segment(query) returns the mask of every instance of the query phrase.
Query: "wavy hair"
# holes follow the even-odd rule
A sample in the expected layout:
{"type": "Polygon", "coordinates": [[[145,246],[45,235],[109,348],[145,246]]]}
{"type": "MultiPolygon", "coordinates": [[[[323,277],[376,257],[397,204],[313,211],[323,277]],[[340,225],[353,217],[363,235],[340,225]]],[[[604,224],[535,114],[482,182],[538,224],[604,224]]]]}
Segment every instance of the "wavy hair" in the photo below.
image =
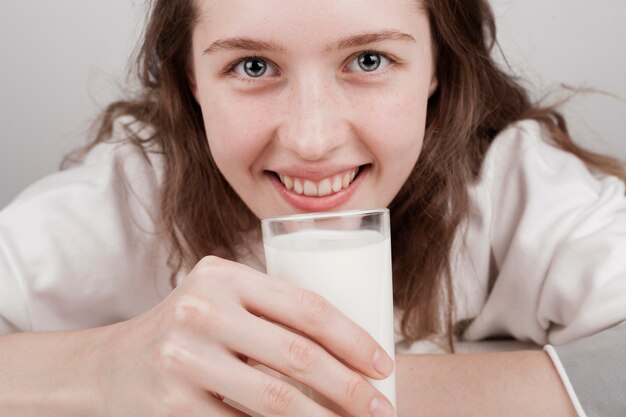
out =
{"type": "MultiPolygon", "coordinates": [[[[593,167],[626,180],[626,174],[618,161],[583,149],[571,140],[564,117],[552,107],[544,107],[534,104],[518,79],[502,70],[493,59],[492,51],[496,43],[495,19],[487,0],[415,0],[429,16],[439,87],[429,100],[425,137],[422,152],[410,176],[389,207],[391,212],[394,285],[394,304],[403,311],[402,332],[409,341],[436,334],[447,335],[451,349],[455,329],[450,256],[457,230],[469,210],[467,186],[477,179],[485,153],[496,135],[510,124],[523,119],[536,119],[544,125],[557,144],[593,167]]],[[[191,34],[198,17],[193,0],[156,0],[149,2],[150,12],[134,66],[139,87],[133,97],[110,104],[101,115],[94,140],[80,151],[86,152],[97,143],[110,140],[115,120],[124,115],[131,115],[137,124],[151,126],[153,134],[148,138],[139,138],[128,125],[129,139],[139,146],[157,145],[165,159],[164,176],[160,198],[162,229],[171,246],[171,266],[173,271],[192,267],[203,255],[212,254],[236,260],[239,247],[249,233],[258,230],[258,220],[222,176],[211,156],[200,110],[188,86],[187,75],[190,63],[191,34]]]]}

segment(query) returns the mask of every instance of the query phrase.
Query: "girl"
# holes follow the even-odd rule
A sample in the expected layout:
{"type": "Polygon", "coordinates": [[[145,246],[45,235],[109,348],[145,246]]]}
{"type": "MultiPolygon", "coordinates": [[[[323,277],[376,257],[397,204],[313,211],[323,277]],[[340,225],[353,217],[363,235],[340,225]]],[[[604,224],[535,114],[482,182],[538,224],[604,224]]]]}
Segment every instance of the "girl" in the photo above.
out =
{"type": "Polygon", "coordinates": [[[0,215],[0,330],[0,416],[244,416],[243,410],[266,416],[329,416],[334,414],[279,379],[250,365],[259,363],[311,386],[353,416],[392,416],[397,412],[363,377],[386,378],[395,366],[370,336],[321,298],[263,274],[258,218],[304,212],[390,207],[392,215],[395,299],[403,341],[446,340],[450,353],[456,341],[512,337],[546,349],[469,355],[397,355],[398,416],[612,416],[626,413],[623,394],[626,303],[626,200],[620,163],[576,147],[557,111],[532,105],[523,89],[493,63],[489,53],[495,38],[494,19],[485,0],[195,0],[156,0],[152,9],[138,61],[140,88],[136,96],[108,106],[96,136],[75,165],[32,186],[0,215]]]}

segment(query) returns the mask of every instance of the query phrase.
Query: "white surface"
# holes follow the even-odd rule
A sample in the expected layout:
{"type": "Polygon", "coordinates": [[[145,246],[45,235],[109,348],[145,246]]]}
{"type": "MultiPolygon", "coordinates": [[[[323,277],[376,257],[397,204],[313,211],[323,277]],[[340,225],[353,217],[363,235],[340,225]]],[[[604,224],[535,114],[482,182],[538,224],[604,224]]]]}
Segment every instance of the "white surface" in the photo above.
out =
{"type": "MultiPolygon", "coordinates": [[[[0,207],[4,206],[23,188],[42,176],[56,170],[64,153],[85,141],[86,131],[98,109],[120,94],[118,84],[123,83],[127,57],[133,49],[143,11],[143,0],[57,0],[49,2],[41,0],[1,0],[0,8],[0,207]]],[[[623,101],[599,95],[580,95],[568,111],[578,136],[586,142],[595,141],[594,146],[626,158],[626,54],[622,43],[626,36],[626,2],[621,0],[492,0],[500,25],[501,43],[514,70],[545,88],[557,86],[561,81],[573,86],[594,87],[620,96],[623,101]]]]}

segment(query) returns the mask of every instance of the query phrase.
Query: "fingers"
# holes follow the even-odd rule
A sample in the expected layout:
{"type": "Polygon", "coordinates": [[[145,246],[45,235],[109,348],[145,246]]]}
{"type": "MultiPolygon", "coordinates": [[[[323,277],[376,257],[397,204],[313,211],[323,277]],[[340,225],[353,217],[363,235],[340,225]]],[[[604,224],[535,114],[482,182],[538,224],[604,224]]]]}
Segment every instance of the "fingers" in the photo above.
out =
{"type": "MultiPolygon", "coordinates": [[[[205,411],[197,416],[199,417],[250,417],[242,412],[237,410],[230,405],[221,400],[213,398],[209,398],[206,405],[206,411],[205,411]]],[[[182,416],[186,414],[180,414],[182,416]]]]}
{"type": "Polygon", "coordinates": [[[234,350],[261,363],[310,387],[340,406],[352,416],[368,416],[374,402],[382,407],[384,403],[391,408],[389,401],[374,388],[363,376],[347,367],[321,347],[305,337],[294,333],[257,317],[238,321],[243,324],[232,331],[228,345],[234,350]]]}
{"type": "Polygon", "coordinates": [[[239,363],[240,370],[236,371],[239,377],[231,379],[231,384],[222,384],[220,388],[226,397],[233,399],[247,408],[267,417],[282,416],[338,417],[305,395],[295,387],[284,380],[276,378],[244,364],[239,363]],[[241,390],[242,384],[246,384],[251,389],[241,390]]]}
{"type": "Polygon", "coordinates": [[[210,361],[205,360],[192,362],[187,362],[189,373],[198,385],[202,386],[205,390],[217,392],[236,405],[240,405],[244,409],[267,417],[282,416],[333,417],[339,417],[315,402],[285,380],[280,379],[260,371],[246,364],[225,350],[222,354],[213,354],[210,361]]]}
{"type": "Polygon", "coordinates": [[[383,379],[390,375],[393,369],[393,362],[382,348],[365,330],[349,319],[330,303],[320,296],[310,291],[304,290],[285,281],[271,278],[266,275],[240,264],[213,257],[206,257],[192,271],[198,288],[193,288],[193,293],[203,292],[208,299],[213,298],[216,303],[223,302],[215,296],[237,296],[239,302],[253,314],[265,317],[309,336],[347,364],[370,378],[383,379]]]}
{"type": "Polygon", "coordinates": [[[249,416],[222,401],[217,399],[203,391],[195,393],[195,395],[189,395],[189,392],[181,393],[164,398],[159,398],[160,406],[154,415],[163,416],[207,417],[249,417],[249,416]]]}
{"type": "Polygon", "coordinates": [[[274,279],[245,266],[216,258],[207,258],[199,263],[183,284],[185,288],[173,304],[173,315],[178,333],[204,342],[193,342],[193,366],[185,366],[187,375],[195,374],[194,380],[206,390],[217,392],[249,409],[266,416],[283,415],[330,416],[329,412],[284,380],[266,374],[243,363],[236,355],[246,356],[312,387],[356,416],[369,415],[372,404],[390,404],[361,374],[377,379],[383,379],[393,371],[393,362],[371,336],[322,297],[281,280],[274,279]],[[197,347],[206,347],[205,352],[197,352],[197,347]],[[274,324],[258,317],[265,317],[274,324]]]}
{"type": "Polygon", "coordinates": [[[250,283],[241,290],[242,303],[249,311],[301,332],[318,342],[349,365],[370,378],[383,379],[390,375],[393,370],[393,361],[382,348],[365,330],[349,319],[330,303],[320,296],[310,291],[304,290],[284,281],[272,278],[255,271],[250,276],[250,283]]]}
{"type": "Polygon", "coordinates": [[[178,405],[173,408],[168,409],[166,415],[192,417],[249,417],[249,416],[230,405],[209,395],[199,397],[193,400],[187,400],[182,404],[178,405]]]}

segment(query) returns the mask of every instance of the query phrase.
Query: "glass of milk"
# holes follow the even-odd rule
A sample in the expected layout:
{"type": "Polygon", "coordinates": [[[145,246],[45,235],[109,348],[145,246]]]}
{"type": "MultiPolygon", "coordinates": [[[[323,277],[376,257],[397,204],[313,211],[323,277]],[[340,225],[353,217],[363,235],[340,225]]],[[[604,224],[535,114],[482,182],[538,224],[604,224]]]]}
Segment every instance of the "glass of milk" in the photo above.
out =
{"type": "MultiPolygon", "coordinates": [[[[371,210],[347,211],[295,215],[262,220],[263,241],[268,275],[289,281],[301,287],[318,293],[371,334],[394,360],[392,277],[389,210],[385,209],[371,210]]],[[[395,378],[394,374],[384,380],[369,380],[373,385],[396,406],[395,378]]],[[[318,401],[328,405],[326,401],[306,387],[296,383],[294,384],[318,401]]]]}

